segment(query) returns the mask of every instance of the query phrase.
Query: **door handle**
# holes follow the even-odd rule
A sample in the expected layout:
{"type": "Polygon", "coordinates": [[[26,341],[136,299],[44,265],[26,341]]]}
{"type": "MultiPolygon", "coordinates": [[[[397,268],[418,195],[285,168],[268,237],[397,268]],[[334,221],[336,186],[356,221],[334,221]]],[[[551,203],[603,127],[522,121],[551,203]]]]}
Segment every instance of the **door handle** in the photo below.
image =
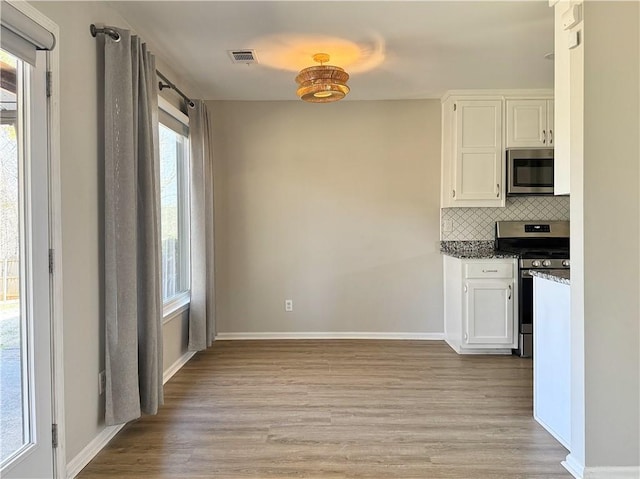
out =
{"type": "Polygon", "coordinates": [[[552,130],[549,130],[549,143],[550,145],[553,144],[553,134],[552,130]]]}
{"type": "Polygon", "coordinates": [[[546,130],[544,130],[542,131],[543,135],[543,144],[546,144],[546,130]]]}
{"type": "Polygon", "coordinates": [[[455,190],[456,189],[452,190],[452,197],[455,198],[456,194],[455,190]]]}
{"type": "Polygon", "coordinates": [[[509,289],[508,300],[511,300],[512,296],[512,286],[510,285],[509,284],[508,289],[509,289]]]}
{"type": "Polygon", "coordinates": [[[500,195],[500,187],[499,183],[497,184],[496,185],[496,197],[499,197],[500,195]]]}

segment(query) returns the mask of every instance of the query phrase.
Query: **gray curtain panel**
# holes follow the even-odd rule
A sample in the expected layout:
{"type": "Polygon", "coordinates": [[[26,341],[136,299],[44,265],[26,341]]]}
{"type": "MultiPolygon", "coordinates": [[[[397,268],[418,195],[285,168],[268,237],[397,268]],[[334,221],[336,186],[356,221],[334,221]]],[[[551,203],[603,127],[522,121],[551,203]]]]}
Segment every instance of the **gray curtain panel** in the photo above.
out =
{"type": "Polygon", "coordinates": [[[195,108],[189,110],[189,123],[191,154],[190,192],[191,196],[191,296],[189,314],[189,350],[203,350],[210,346],[215,338],[215,301],[214,278],[214,220],[213,197],[213,170],[212,166],[210,122],[206,105],[201,101],[195,101],[195,108]]]}
{"type": "Polygon", "coordinates": [[[157,121],[157,84],[154,58],[137,36],[131,36],[128,30],[118,30],[121,39],[118,43],[106,35],[104,39],[105,75],[105,294],[106,338],[106,405],[105,420],[108,425],[125,423],[146,414],[155,414],[163,401],[162,376],[162,318],[160,242],[159,188],[157,121]]]}

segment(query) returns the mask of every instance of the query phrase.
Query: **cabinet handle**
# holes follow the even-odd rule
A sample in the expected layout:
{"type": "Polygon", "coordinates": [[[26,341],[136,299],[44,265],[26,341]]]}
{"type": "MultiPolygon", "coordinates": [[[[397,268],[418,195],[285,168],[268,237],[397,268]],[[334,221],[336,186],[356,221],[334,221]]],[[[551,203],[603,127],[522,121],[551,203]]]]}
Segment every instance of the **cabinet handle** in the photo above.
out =
{"type": "Polygon", "coordinates": [[[510,284],[508,287],[509,291],[508,300],[511,300],[512,296],[512,287],[510,284]]]}
{"type": "Polygon", "coordinates": [[[549,143],[550,145],[553,144],[553,134],[552,130],[549,130],[549,143]]]}
{"type": "Polygon", "coordinates": [[[496,269],[492,270],[488,270],[484,269],[481,271],[484,273],[498,273],[498,270],[496,269]]]}
{"type": "Polygon", "coordinates": [[[500,185],[498,184],[496,184],[496,197],[499,198],[500,194],[500,185]]]}
{"type": "Polygon", "coordinates": [[[456,194],[455,190],[456,189],[452,190],[452,195],[454,199],[456,195],[456,194]]]}
{"type": "Polygon", "coordinates": [[[544,130],[542,131],[543,135],[543,144],[546,144],[546,130],[544,130]]]}
{"type": "Polygon", "coordinates": [[[464,292],[467,293],[468,291],[467,285],[464,285],[464,292]]]}

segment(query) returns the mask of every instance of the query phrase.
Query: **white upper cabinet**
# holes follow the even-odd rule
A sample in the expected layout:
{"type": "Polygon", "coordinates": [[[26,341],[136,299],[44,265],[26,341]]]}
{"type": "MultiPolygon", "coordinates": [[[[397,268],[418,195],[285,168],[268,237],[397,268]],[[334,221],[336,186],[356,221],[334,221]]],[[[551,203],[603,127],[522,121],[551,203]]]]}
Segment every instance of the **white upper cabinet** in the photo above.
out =
{"type": "Polygon", "coordinates": [[[502,100],[461,100],[451,99],[443,104],[443,179],[442,204],[446,207],[497,207],[504,206],[502,122],[502,100]]]}
{"type": "Polygon", "coordinates": [[[464,207],[505,207],[505,180],[506,147],[553,147],[554,102],[552,90],[456,90],[447,93],[442,101],[442,135],[441,208],[464,207]]]}
{"type": "Polygon", "coordinates": [[[456,152],[454,170],[454,200],[477,200],[490,201],[500,204],[502,200],[501,184],[502,180],[502,143],[501,138],[502,122],[501,101],[474,101],[460,101],[456,103],[456,152]]]}
{"type": "Polygon", "coordinates": [[[507,100],[506,104],[507,112],[507,135],[506,148],[535,147],[553,147],[553,128],[554,122],[553,115],[554,107],[553,100],[543,99],[526,99],[522,100],[507,100]]]}
{"type": "Polygon", "coordinates": [[[554,100],[547,100],[547,118],[548,140],[548,146],[555,148],[555,121],[554,110],[555,105],[554,100]]]}

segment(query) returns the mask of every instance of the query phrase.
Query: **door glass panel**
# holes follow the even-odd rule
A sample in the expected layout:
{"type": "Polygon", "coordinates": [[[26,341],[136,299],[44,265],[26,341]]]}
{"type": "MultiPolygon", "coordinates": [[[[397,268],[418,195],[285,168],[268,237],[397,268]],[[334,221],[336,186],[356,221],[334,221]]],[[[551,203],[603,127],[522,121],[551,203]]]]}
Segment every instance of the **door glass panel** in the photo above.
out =
{"type": "Polygon", "coordinates": [[[20,260],[24,253],[22,227],[23,208],[22,173],[21,160],[23,156],[20,127],[22,96],[21,79],[22,62],[0,49],[0,71],[1,75],[0,104],[0,322],[0,463],[4,464],[30,442],[30,414],[28,404],[27,317],[24,305],[24,261],[20,260]]]}

